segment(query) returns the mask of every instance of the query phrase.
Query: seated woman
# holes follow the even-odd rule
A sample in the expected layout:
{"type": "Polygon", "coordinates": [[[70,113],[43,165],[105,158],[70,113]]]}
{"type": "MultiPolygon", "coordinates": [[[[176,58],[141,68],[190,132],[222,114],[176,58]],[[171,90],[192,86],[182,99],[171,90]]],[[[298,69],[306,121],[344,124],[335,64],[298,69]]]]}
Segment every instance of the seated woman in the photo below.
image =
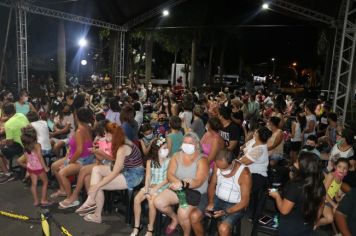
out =
{"type": "Polygon", "coordinates": [[[92,134],[90,124],[93,120],[93,114],[90,109],[84,108],[80,108],[77,112],[77,119],[78,127],[74,136],[69,137],[69,150],[66,157],[61,158],[52,164],[51,168],[59,184],[59,190],[52,194],[51,197],[54,198],[62,196],[71,196],[71,184],[68,176],[77,175],[82,167],[93,163],[94,158],[89,149],[92,147],[92,134]]]}
{"type": "MultiPolygon", "coordinates": [[[[249,169],[244,165],[237,161],[232,153],[226,150],[222,150],[218,152],[215,163],[216,163],[212,177],[209,184],[208,193],[209,203],[206,209],[206,214],[219,220],[218,231],[220,236],[224,236],[231,235],[233,227],[241,220],[248,205],[250,196],[250,192],[252,184],[252,178],[249,169]]],[[[201,214],[198,220],[194,220],[192,224],[195,234],[196,235],[204,235],[203,225],[202,224],[203,215],[201,214]]],[[[192,218],[197,219],[197,214],[192,218]]]]}
{"type": "Polygon", "coordinates": [[[93,167],[101,164],[106,165],[110,165],[112,160],[113,160],[111,152],[112,142],[112,135],[117,127],[117,123],[112,123],[107,120],[102,121],[98,122],[95,128],[97,135],[94,141],[94,146],[91,151],[96,157],[96,162],[92,164],[84,166],[80,169],[78,177],[76,186],[72,194],[65,199],[59,203],[59,209],[64,209],[77,206],[81,203],[78,200],[81,191],[84,185],[87,192],[90,186],[90,180],[93,167]]]}
{"type": "Polygon", "coordinates": [[[158,194],[168,187],[167,184],[168,182],[166,178],[167,170],[170,159],[166,157],[168,157],[169,151],[165,143],[165,139],[162,138],[155,141],[152,145],[148,155],[148,159],[146,165],[146,171],[145,186],[141,190],[135,197],[134,202],[134,210],[135,226],[131,236],[137,236],[141,229],[140,225],[141,209],[141,204],[144,200],[148,200],[149,211],[148,224],[147,229],[146,236],[150,236],[153,235],[153,231],[156,214],[156,209],[153,203],[154,200],[158,194]]]}
{"type": "Polygon", "coordinates": [[[198,209],[202,212],[204,212],[207,202],[208,172],[208,163],[206,158],[204,158],[202,154],[198,136],[194,133],[187,133],[184,137],[182,147],[182,151],[178,152],[172,157],[168,167],[167,178],[170,184],[170,189],[166,189],[158,195],[154,201],[155,207],[160,211],[171,218],[172,222],[166,228],[165,233],[169,235],[176,231],[177,224],[180,224],[183,229],[184,236],[189,236],[191,231],[191,222],[189,217],[193,209],[198,209]],[[198,191],[201,198],[198,204],[190,205],[190,200],[188,195],[186,199],[189,207],[184,208],[180,207],[177,213],[173,211],[173,206],[179,203],[179,199],[175,191],[183,189],[181,188],[187,188],[198,191]]]}
{"type": "Polygon", "coordinates": [[[210,165],[210,169],[212,170],[214,166],[214,162],[217,154],[220,150],[224,148],[224,142],[223,138],[219,135],[219,130],[221,129],[222,125],[219,119],[215,117],[209,119],[207,124],[206,127],[207,131],[202,138],[200,144],[201,142],[202,149],[204,154],[207,158],[210,165]]]}
{"type": "Polygon", "coordinates": [[[122,128],[121,127],[117,127],[112,137],[112,153],[115,154],[115,160],[113,165],[98,165],[93,168],[91,177],[90,186],[87,199],[81,207],[76,210],[77,213],[84,217],[85,222],[86,221],[97,223],[101,223],[102,219],[101,215],[104,203],[104,190],[117,190],[132,189],[139,185],[142,181],[144,176],[144,171],[142,155],[138,147],[126,137],[122,128]]]}
{"type": "Polygon", "coordinates": [[[315,154],[308,152],[300,152],[296,166],[297,170],[296,175],[286,187],[284,190],[283,198],[277,190],[273,189],[269,191],[269,195],[275,199],[277,208],[281,214],[279,226],[279,235],[284,236],[297,236],[301,235],[309,236],[314,235],[313,232],[314,227],[320,217],[324,204],[325,195],[326,193],[323,184],[323,175],[319,163],[319,159],[315,154]]]}

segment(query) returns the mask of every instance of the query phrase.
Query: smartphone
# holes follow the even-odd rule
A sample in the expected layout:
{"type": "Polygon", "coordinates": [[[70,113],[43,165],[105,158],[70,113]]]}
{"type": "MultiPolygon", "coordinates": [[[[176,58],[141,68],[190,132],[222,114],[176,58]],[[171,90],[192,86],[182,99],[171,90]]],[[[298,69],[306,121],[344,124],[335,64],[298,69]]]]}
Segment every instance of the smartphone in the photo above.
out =
{"type": "Polygon", "coordinates": [[[262,225],[266,225],[271,222],[273,218],[267,215],[263,216],[263,217],[259,219],[259,223],[264,224],[262,225]]]}
{"type": "Polygon", "coordinates": [[[206,212],[207,214],[214,215],[214,210],[206,210],[206,212]]]}

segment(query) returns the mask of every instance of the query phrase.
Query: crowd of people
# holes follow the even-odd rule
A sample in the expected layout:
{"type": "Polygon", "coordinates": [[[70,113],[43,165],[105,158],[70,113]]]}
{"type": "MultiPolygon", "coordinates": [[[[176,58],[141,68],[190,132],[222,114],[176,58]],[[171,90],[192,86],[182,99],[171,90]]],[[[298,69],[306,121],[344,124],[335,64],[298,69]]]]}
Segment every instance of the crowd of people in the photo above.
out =
{"type": "Polygon", "coordinates": [[[1,171],[0,184],[10,183],[15,177],[11,171],[10,160],[17,158],[17,164],[26,170],[26,178],[30,179],[34,206],[48,207],[57,201],[59,210],[77,207],[75,211],[88,222],[102,223],[102,212],[105,200],[104,191],[134,189],[141,186],[134,199],[134,225],[131,236],[137,236],[142,229],[141,222],[141,203],[147,201],[149,209],[146,236],[153,235],[156,215],[159,211],[171,220],[165,230],[166,235],[172,234],[180,228],[184,236],[206,234],[203,224],[204,217],[217,218],[219,235],[231,235],[234,227],[246,215],[255,225],[263,214],[267,195],[275,200],[276,208],[280,215],[279,235],[311,235],[316,228],[336,222],[338,232],[345,236],[356,235],[355,221],[356,215],[355,193],[356,179],[353,129],[338,122],[338,115],[331,110],[330,102],[322,97],[314,100],[296,96],[276,94],[266,89],[247,92],[244,88],[233,90],[226,88],[218,92],[206,88],[186,89],[178,78],[178,85],[162,87],[137,83],[115,87],[108,83],[86,89],[81,88],[56,91],[51,87],[43,97],[34,97],[26,91],[21,91],[15,100],[11,92],[5,90],[0,93],[1,120],[0,165],[1,171]],[[48,173],[53,176],[59,188],[47,197],[48,173]],[[37,188],[40,179],[42,190],[39,199],[37,188]],[[85,192],[86,199],[80,199],[81,192],[85,192]],[[45,161],[54,157],[54,163],[45,161]]]}

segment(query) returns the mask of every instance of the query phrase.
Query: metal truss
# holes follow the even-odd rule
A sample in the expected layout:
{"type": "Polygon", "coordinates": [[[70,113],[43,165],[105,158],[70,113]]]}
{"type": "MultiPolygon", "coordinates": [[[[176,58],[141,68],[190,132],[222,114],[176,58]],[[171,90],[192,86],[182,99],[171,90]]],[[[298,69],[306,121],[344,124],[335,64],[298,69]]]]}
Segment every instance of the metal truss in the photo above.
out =
{"type": "Polygon", "coordinates": [[[120,31],[122,32],[119,32],[119,60],[118,77],[118,84],[120,84],[120,85],[124,83],[125,73],[125,61],[126,41],[125,43],[126,38],[126,34],[124,31],[120,31]]]}
{"type": "Polygon", "coordinates": [[[341,44],[343,33],[343,22],[345,18],[346,6],[347,0],[341,0],[340,8],[339,10],[337,22],[337,26],[335,29],[335,35],[333,45],[332,59],[331,61],[329,77],[328,90],[328,99],[334,99],[334,91],[336,87],[336,79],[338,71],[339,62],[340,58],[341,44]]]}
{"type": "Polygon", "coordinates": [[[334,111],[341,115],[341,120],[343,124],[346,119],[347,110],[351,91],[350,92],[352,77],[352,71],[354,62],[354,58],[356,42],[356,3],[352,0],[347,0],[346,2],[344,22],[343,23],[341,43],[340,47],[337,71],[336,79],[335,84],[335,89],[333,103],[333,107],[334,111]]]}
{"type": "Polygon", "coordinates": [[[15,4],[16,28],[17,50],[17,62],[18,84],[18,90],[24,89],[28,90],[28,61],[27,38],[27,26],[26,11],[24,11],[21,6],[23,2],[18,0],[15,4]]]}
{"type": "Polygon", "coordinates": [[[335,19],[332,17],[314,10],[309,9],[287,1],[288,0],[272,0],[272,1],[268,3],[272,6],[274,6],[288,11],[312,20],[316,21],[333,26],[335,26],[335,19]]]}
{"type": "Polygon", "coordinates": [[[124,28],[129,29],[130,29],[146,21],[151,18],[156,16],[162,14],[162,10],[166,9],[170,9],[188,0],[170,0],[166,2],[147,12],[129,21],[123,25],[124,28]]]}
{"type": "MultiPolygon", "coordinates": [[[[26,1],[23,1],[19,0],[22,2],[21,7],[21,9],[33,14],[36,14],[51,17],[82,24],[94,26],[111,30],[116,31],[125,31],[128,30],[124,27],[114,24],[105,22],[100,20],[96,20],[91,18],[80,16],[64,12],[46,8],[30,4],[26,1]]],[[[11,7],[11,0],[0,0],[0,5],[3,6],[7,7],[11,7]]]]}

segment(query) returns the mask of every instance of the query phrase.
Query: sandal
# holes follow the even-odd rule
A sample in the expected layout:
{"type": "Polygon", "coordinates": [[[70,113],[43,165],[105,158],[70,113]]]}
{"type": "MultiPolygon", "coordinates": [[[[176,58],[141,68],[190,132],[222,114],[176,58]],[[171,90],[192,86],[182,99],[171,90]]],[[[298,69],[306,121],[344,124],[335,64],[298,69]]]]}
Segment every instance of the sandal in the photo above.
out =
{"type": "Polygon", "coordinates": [[[68,195],[66,193],[60,192],[59,190],[56,192],[51,194],[50,197],[52,198],[65,197],[68,195]]]}
{"type": "Polygon", "coordinates": [[[58,208],[61,209],[65,209],[73,207],[79,206],[80,202],[77,200],[76,200],[71,203],[69,203],[65,200],[64,200],[60,202],[59,201],[59,205],[58,208]]]}
{"type": "Polygon", "coordinates": [[[98,217],[94,214],[89,214],[85,216],[84,219],[84,220],[88,222],[99,223],[99,224],[102,223],[101,217],[98,217]]]}
{"type": "Polygon", "coordinates": [[[135,226],[134,225],[133,229],[137,229],[139,231],[137,233],[133,233],[133,232],[129,235],[131,236],[138,236],[141,231],[143,228],[142,226],[137,227],[135,226]]]}
{"type": "Polygon", "coordinates": [[[150,230],[149,230],[147,226],[147,230],[145,236],[149,236],[146,234],[150,234],[152,236],[154,235],[154,229],[150,230]]]}
{"type": "Polygon", "coordinates": [[[83,204],[82,206],[78,208],[75,212],[79,214],[83,213],[87,213],[88,212],[96,209],[96,205],[95,204],[90,206],[91,205],[87,205],[83,204]]]}
{"type": "Polygon", "coordinates": [[[87,212],[81,213],[79,213],[79,216],[84,217],[89,214],[94,214],[95,213],[95,209],[92,210],[87,212]]]}

